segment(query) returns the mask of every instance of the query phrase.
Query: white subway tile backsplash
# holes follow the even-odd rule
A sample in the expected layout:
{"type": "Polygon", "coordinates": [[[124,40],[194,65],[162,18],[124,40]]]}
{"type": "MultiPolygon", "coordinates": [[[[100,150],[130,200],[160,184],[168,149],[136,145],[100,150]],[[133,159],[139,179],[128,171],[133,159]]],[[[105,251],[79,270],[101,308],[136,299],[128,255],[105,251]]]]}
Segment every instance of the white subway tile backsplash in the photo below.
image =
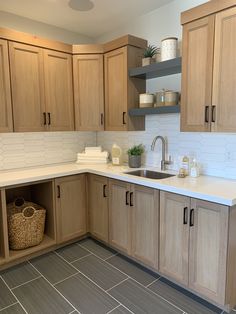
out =
{"type": "Polygon", "coordinates": [[[151,152],[150,148],[153,138],[157,135],[161,135],[168,138],[168,150],[167,154],[171,155],[173,163],[169,168],[176,170],[180,167],[180,156],[187,155],[196,158],[200,163],[203,174],[236,179],[236,134],[212,133],[180,133],[180,114],[170,114],[168,115],[155,115],[146,117],[146,131],[140,132],[99,132],[97,135],[97,143],[110,151],[114,142],[121,146],[124,152],[125,157],[124,160],[127,161],[127,150],[130,146],[141,143],[145,145],[146,151],[143,157],[144,164],[148,166],[159,166],[161,158],[161,144],[158,142],[155,148],[155,152],[151,152]]]}
{"type": "Polygon", "coordinates": [[[38,133],[12,133],[0,134],[0,170],[12,169],[33,166],[45,165],[63,162],[71,162],[76,160],[76,154],[84,149],[84,145],[96,145],[96,134],[93,132],[53,132],[51,133],[42,132],[38,133]]]}

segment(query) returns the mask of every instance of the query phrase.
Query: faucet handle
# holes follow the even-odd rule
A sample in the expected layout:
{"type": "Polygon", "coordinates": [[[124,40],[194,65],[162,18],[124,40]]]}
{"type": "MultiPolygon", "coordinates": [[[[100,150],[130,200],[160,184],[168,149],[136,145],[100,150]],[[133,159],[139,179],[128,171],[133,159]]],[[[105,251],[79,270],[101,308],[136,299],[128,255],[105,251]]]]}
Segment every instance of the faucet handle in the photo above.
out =
{"type": "Polygon", "coordinates": [[[172,164],[171,156],[169,154],[168,159],[169,160],[165,160],[165,164],[168,165],[172,164]]]}

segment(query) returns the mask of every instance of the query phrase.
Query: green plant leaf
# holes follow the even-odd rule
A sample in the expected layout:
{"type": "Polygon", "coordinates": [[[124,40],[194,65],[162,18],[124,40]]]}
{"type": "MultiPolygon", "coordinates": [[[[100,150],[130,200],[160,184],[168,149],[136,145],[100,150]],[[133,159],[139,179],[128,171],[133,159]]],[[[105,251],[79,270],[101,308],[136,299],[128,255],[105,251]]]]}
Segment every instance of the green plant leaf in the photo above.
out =
{"type": "Polygon", "coordinates": [[[138,144],[140,145],[135,145],[133,146],[127,151],[128,155],[133,156],[138,156],[143,154],[145,150],[143,144],[138,144]]]}

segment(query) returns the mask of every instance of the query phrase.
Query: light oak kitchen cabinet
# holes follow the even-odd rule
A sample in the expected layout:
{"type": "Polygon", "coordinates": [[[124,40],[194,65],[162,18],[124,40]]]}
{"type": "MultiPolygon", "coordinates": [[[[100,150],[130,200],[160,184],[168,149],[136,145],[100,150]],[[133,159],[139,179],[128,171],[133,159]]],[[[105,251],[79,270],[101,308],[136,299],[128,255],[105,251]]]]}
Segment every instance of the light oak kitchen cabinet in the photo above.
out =
{"type": "Polygon", "coordinates": [[[133,257],[146,265],[150,266],[157,269],[158,261],[158,237],[159,229],[158,225],[159,213],[159,191],[137,185],[129,184],[125,182],[114,180],[109,180],[109,232],[109,241],[112,246],[125,253],[133,257]]]}
{"type": "Polygon", "coordinates": [[[105,119],[104,116],[104,87],[103,64],[103,54],[88,54],[84,55],[73,55],[73,73],[74,89],[75,111],[75,122],[76,130],[91,131],[97,131],[104,130],[105,119]]]}
{"type": "Polygon", "coordinates": [[[231,213],[229,207],[218,204],[161,191],[160,200],[160,258],[159,269],[162,274],[180,283],[201,295],[218,304],[223,305],[230,303],[227,293],[228,289],[232,289],[232,279],[228,277],[226,270],[232,263],[231,257],[228,256],[228,249],[233,244],[228,242],[229,228],[229,218],[232,224],[235,217],[235,208],[231,213]]]}
{"type": "Polygon", "coordinates": [[[74,130],[74,111],[73,94],[72,71],[72,56],[69,54],[44,49],[43,53],[44,55],[44,72],[45,94],[45,98],[47,115],[47,119],[48,129],[51,131],[70,131],[74,130]]]}
{"type": "Polygon", "coordinates": [[[96,239],[100,240],[108,244],[108,232],[109,228],[108,223],[109,214],[108,209],[108,178],[100,176],[89,174],[88,177],[88,201],[89,223],[89,230],[91,234],[96,237],[96,239]]]}
{"type": "Polygon", "coordinates": [[[8,44],[6,40],[4,40],[0,39],[0,113],[1,111],[0,118],[0,132],[8,132],[13,131],[12,110],[11,96],[10,83],[9,65],[8,48],[8,44]]]}
{"type": "Polygon", "coordinates": [[[10,65],[11,73],[12,99],[14,118],[14,131],[20,132],[35,131],[45,131],[46,123],[46,111],[45,100],[44,81],[43,58],[43,51],[41,48],[14,42],[9,42],[10,65]]]}
{"type": "Polygon", "coordinates": [[[139,93],[145,92],[145,81],[137,78],[129,78],[128,72],[129,68],[136,67],[141,65],[142,49],[128,45],[111,51],[104,54],[105,90],[105,129],[108,131],[121,131],[144,130],[144,117],[130,117],[128,113],[129,109],[138,107],[139,101],[139,93]]]}
{"type": "Polygon", "coordinates": [[[79,175],[69,176],[66,177],[55,179],[56,197],[57,224],[57,239],[58,243],[62,243],[79,237],[85,235],[87,232],[87,208],[86,185],[86,178],[84,174],[79,175]]]}
{"type": "MultiPolygon", "coordinates": [[[[183,13],[182,17],[183,29],[182,87],[181,114],[181,131],[201,131],[224,132],[236,132],[236,126],[235,122],[236,116],[236,108],[235,103],[236,99],[235,86],[235,81],[236,61],[235,57],[236,49],[236,6],[202,18],[191,21],[184,22],[190,13],[183,13]]],[[[205,6],[214,6],[214,2],[205,6]]],[[[212,7],[210,12],[214,11],[212,7]]]]}
{"type": "Polygon", "coordinates": [[[11,73],[12,95],[14,123],[14,130],[19,132],[36,131],[68,131],[74,129],[74,114],[72,82],[72,58],[70,54],[61,53],[15,42],[9,42],[10,64],[11,73]]]}

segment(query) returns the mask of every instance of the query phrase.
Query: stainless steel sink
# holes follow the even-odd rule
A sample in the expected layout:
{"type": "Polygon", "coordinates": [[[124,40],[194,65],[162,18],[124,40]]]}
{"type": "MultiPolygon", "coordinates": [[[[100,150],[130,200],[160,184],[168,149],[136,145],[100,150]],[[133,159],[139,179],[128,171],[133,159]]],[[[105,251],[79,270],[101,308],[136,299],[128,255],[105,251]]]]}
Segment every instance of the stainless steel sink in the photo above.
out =
{"type": "Polygon", "coordinates": [[[153,179],[154,179],[158,180],[167,178],[172,177],[175,175],[159,172],[148,170],[133,170],[135,171],[124,172],[127,174],[142,177],[153,179]]]}

